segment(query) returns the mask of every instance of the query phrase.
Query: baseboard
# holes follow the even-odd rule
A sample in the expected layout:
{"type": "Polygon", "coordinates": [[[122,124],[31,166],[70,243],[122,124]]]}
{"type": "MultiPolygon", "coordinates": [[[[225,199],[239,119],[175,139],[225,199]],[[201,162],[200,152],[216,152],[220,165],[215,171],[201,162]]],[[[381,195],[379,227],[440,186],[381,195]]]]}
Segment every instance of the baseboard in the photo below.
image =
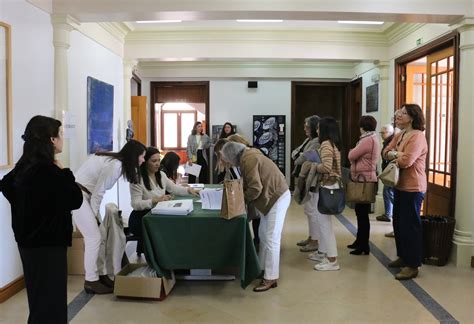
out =
{"type": "Polygon", "coordinates": [[[21,276],[0,289],[0,303],[2,303],[10,298],[23,289],[24,289],[25,285],[24,276],[21,276]]]}

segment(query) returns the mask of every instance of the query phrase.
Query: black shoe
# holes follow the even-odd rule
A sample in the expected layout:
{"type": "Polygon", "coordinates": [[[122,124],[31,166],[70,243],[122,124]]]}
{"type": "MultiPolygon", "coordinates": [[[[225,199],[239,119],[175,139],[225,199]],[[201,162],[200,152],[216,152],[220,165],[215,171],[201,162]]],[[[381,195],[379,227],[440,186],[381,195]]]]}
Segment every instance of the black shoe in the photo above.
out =
{"type": "Polygon", "coordinates": [[[359,242],[355,241],[351,244],[346,246],[348,247],[346,248],[353,249],[358,249],[358,243],[359,242]]]}
{"type": "Polygon", "coordinates": [[[85,281],[84,286],[84,290],[89,294],[109,294],[113,292],[113,289],[110,287],[108,287],[103,284],[98,280],[96,281],[85,281]]]}
{"type": "Polygon", "coordinates": [[[99,277],[99,281],[104,285],[111,288],[114,288],[114,281],[110,279],[111,278],[107,275],[100,275],[99,277]]]}
{"type": "Polygon", "coordinates": [[[355,255],[368,255],[370,254],[370,250],[368,248],[366,249],[360,249],[358,248],[350,252],[350,254],[355,255]]]}

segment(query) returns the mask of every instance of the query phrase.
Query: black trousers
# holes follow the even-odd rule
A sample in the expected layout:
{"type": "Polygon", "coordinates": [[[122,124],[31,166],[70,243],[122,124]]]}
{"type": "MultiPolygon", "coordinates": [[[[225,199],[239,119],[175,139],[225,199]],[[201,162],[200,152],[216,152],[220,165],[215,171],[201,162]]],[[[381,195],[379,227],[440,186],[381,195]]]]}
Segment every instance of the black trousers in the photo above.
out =
{"type": "Polygon", "coordinates": [[[369,249],[370,222],[369,221],[370,204],[355,204],[355,210],[357,218],[357,231],[356,244],[359,249],[365,250],[369,249]]]}
{"type": "Polygon", "coordinates": [[[51,324],[67,323],[67,247],[53,247],[25,248],[19,247],[20,255],[23,267],[27,293],[30,314],[29,312],[28,324],[51,324]]]}
{"type": "Polygon", "coordinates": [[[422,225],[420,215],[421,205],[424,198],[424,193],[420,192],[406,192],[395,189],[394,194],[393,225],[397,251],[397,256],[401,258],[406,266],[414,268],[421,266],[422,260],[423,246],[422,225]]]}
{"type": "MultiPolygon", "coordinates": [[[[203,150],[198,150],[197,153],[197,164],[201,165],[202,169],[201,169],[198,181],[200,183],[207,184],[209,183],[208,178],[208,166],[206,160],[204,159],[203,150]]],[[[196,177],[192,175],[189,175],[188,180],[189,183],[196,183],[196,177]]]]}

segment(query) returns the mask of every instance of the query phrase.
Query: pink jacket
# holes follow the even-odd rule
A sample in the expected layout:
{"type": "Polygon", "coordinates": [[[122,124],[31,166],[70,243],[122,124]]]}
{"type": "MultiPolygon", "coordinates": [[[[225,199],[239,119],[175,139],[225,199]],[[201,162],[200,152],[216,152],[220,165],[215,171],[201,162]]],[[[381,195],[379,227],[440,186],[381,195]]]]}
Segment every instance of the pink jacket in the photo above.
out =
{"type": "Polygon", "coordinates": [[[371,132],[361,136],[359,141],[354,148],[349,151],[348,158],[351,164],[351,177],[353,181],[366,182],[377,182],[376,167],[377,169],[377,161],[379,157],[380,146],[375,133],[371,132]]]}

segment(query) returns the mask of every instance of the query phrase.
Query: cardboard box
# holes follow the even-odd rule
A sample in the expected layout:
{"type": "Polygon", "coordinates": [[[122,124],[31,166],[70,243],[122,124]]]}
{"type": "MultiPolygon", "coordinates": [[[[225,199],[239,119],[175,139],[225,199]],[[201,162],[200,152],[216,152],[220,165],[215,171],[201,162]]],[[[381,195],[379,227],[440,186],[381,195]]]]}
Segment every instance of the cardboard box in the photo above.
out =
{"type": "Polygon", "coordinates": [[[124,297],[147,298],[159,300],[164,300],[169,294],[173,288],[176,282],[174,272],[172,272],[172,279],[162,278],[129,277],[127,274],[139,268],[148,265],[146,264],[127,264],[115,277],[114,294],[119,297],[124,297]]]}
{"type": "Polygon", "coordinates": [[[68,248],[67,254],[68,266],[68,275],[85,275],[84,264],[84,239],[80,232],[74,231],[72,237],[72,246],[68,248]]]}

